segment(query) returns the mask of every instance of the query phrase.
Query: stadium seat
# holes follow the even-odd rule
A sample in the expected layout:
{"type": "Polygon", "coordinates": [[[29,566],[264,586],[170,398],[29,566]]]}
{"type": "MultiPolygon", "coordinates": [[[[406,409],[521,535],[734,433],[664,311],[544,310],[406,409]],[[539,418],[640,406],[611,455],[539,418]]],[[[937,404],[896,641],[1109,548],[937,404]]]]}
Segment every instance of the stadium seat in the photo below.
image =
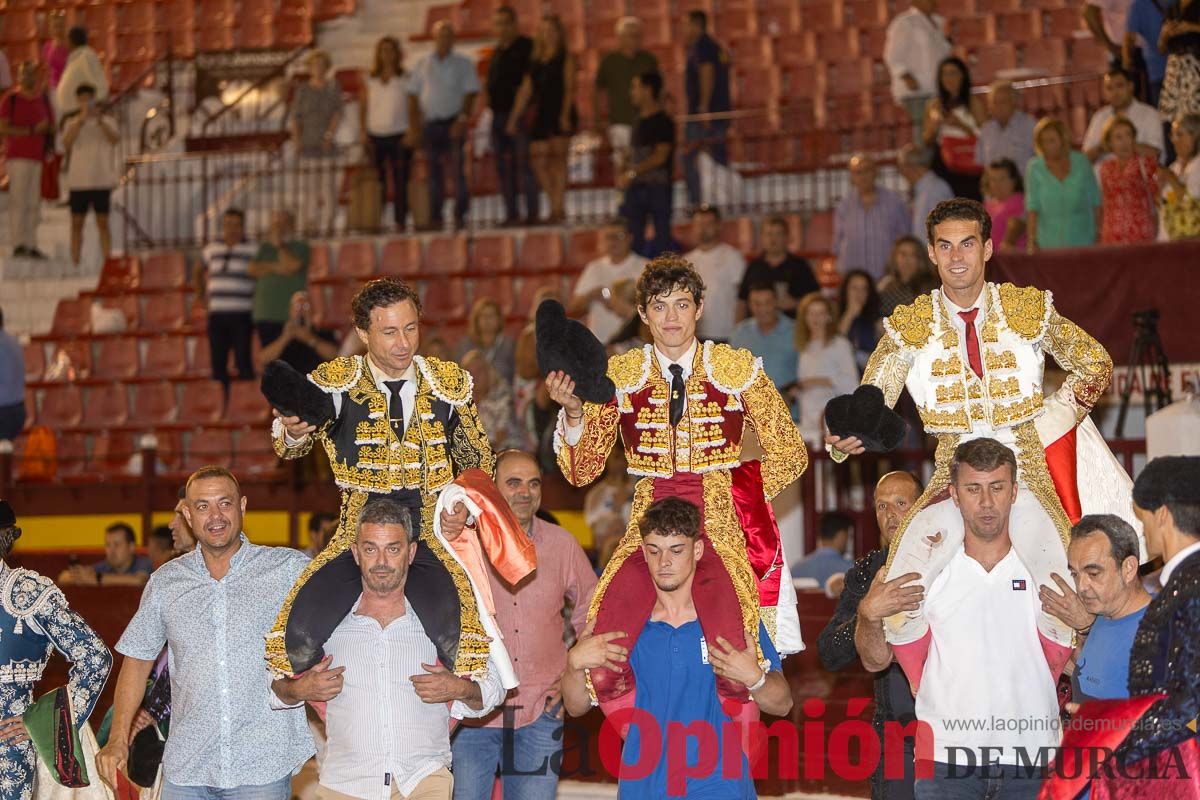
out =
{"type": "Polygon", "coordinates": [[[310,44],[313,40],[312,22],[309,17],[287,15],[282,17],[277,21],[275,42],[277,46],[287,48],[301,47],[310,44]]]}
{"type": "Polygon", "coordinates": [[[399,237],[390,239],[384,244],[380,264],[380,273],[387,275],[410,276],[421,272],[422,262],[421,242],[419,238],[413,237],[399,237]]]}
{"type": "Polygon", "coordinates": [[[862,60],[825,64],[821,73],[821,83],[827,95],[848,96],[859,94],[871,86],[872,80],[870,63],[862,60]]]}
{"type": "Polygon", "coordinates": [[[956,46],[969,48],[992,43],[997,41],[995,21],[994,17],[988,16],[979,17],[960,17],[950,20],[950,36],[956,46]]]}
{"type": "Polygon", "coordinates": [[[57,479],[69,479],[78,477],[85,472],[87,461],[87,435],[80,432],[63,431],[55,430],[55,457],[57,462],[56,475],[57,479]]]}
{"type": "Polygon", "coordinates": [[[311,17],[314,11],[313,4],[313,0],[280,0],[279,12],[281,16],[311,17]]]}
{"type": "Polygon", "coordinates": [[[855,61],[859,59],[859,39],[857,29],[849,28],[841,30],[809,31],[808,35],[812,42],[809,48],[814,55],[816,61],[824,63],[832,63],[848,61],[855,61]]]}
{"type": "Polygon", "coordinates": [[[90,377],[102,380],[119,380],[135,377],[139,371],[139,348],[138,339],[131,337],[114,337],[100,340],[97,347],[97,355],[90,377]]]}
{"type": "Polygon", "coordinates": [[[91,340],[87,338],[81,338],[59,342],[54,349],[50,364],[57,373],[55,380],[62,381],[87,380],[91,374],[92,363],[91,340]],[[67,368],[65,372],[61,371],[63,367],[67,368]],[[65,364],[60,363],[65,357],[65,364]]]}
{"type": "Polygon", "coordinates": [[[233,468],[239,475],[248,474],[261,477],[282,471],[285,467],[284,462],[275,454],[269,438],[259,427],[246,427],[236,432],[236,446],[233,452],[233,468]]]}
{"type": "Polygon", "coordinates": [[[845,25],[851,25],[863,29],[885,29],[889,21],[888,5],[886,0],[846,0],[843,5],[845,25]]]}
{"type": "Polygon", "coordinates": [[[165,29],[171,31],[193,30],[195,26],[195,7],[194,0],[162,0],[161,4],[162,12],[162,22],[165,29]]]}
{"type": "Polygon", "coordinates": [[[110,479],[114,477],[123,477],[127,478],[140,476],[140,459],[135,463],[133,457],[137,451],[135,435],[128,431],[101,431],[92,438],[91,456],[88,460],[87,471],[90,476],[99,479],[110,479]]]}
{"type": "Polygon", "coordinates": [[[252,17],[248,19],[239,19],[235,31],[235,45],[240,49],[252,50],[269,48],[274,44],[276,37],[275,22],[271,17],[264,18],[252,17]]]}
{"type": "Polygon", "coordinates": [[[572,230],[568,235],[565,261],[568,268],[575,270],[581,269],[588,263],[603,254],[603,248],[600,238],[600,231],[596,229],[572,230]]]}
{"type": "Polygon", "coordinates": [[[339,327],[349,323],[351,315],[351,300],[360,287],[359,283],[340,283],[331,285],[325,310],[325,325],[339,327]]]}
{"type": "Polygon", "coordinates": [[[720,236],[722,241],[729,244],[745,254],[753,252],[755,248],[755,232],[753,220],[748,217],[738,217],[736,218],[722,220],[720,236]]]}
{"type": "Polygon", "coordinates": [[[831,252],[833,245],[833,211],[821,211],[813,214],[806,225],[804,239],[804,250],[808,252],[821,253],[831,252]]]}
{"type": "Polygon", "coordinates": [[[467,311],[465,285],[465,280],[461,278],[447,278],[434,282],[426,283],[422,293],[422,306],[424,314],[432,320],[440,323],[445,320],[465,317],[467,311]]]}
{"type": "Polygon", "coordinates": [[[1042,15],[1037,11],[1020,11],[1002,14],[997,16],[997,35],[1000,40],[1016,44],[1034,41],[1041,38],[1043,30],[1042,15]]]}
{"type": "Polygon", "coordinates": [[[1043,29],[1046,36],[1054,38],[1071,38],[1078,32],[1084,30],[1081,14],[1077,8],[1073,6],[1063,8],[1053,9],[1047,9],[1043,11],[1043,29]]]}
{"type": "Polygon", "coordinates": [[[149,254],[143,257],[140,273],[140,289],[145,290],[157,290],[178,289],[184,286],[187,280],[186,265],[183,253],[179,251],[169,251],[149,254]]]}
{"type": "Polygon", "coordinates": [[[726,45],[730,56],[730,60],[735,69],[742,72],[763,70],[773,62],[773,53],[770,39],[763,37],[754,36],[744,38],[730,39],[726,45]]]}
{"type": "Polygon", "coordinates": [[[265,424],[271,417],[270,408],[264,397],[257,381],[233,381],[230,386],[229,399],[223,421],[233,425],[252,425],[265,424]]]}
{"type": "Polygon", "coordinates": [[[219,423],[224,412],[225,398],[224,388],[219,381],[193,381],[176,383],[178,400],[177,425],[193,426],[219,423]]]}
{"type": "MultiPolygon", "coordinates": [[[[116,8],[115,4],[99,4],[85,6],[83,13],[83,24],[87,29],[89,36],[89,42],[94,37],[99,37],[114,33],[118,30],[116,8]]],[[[11,23],[6,14],[6,27],[11,23]]]]}
{"type": "Polygon", "coordinates": [[[128,421],[128,401],[125,384],[111,383],[88,387],[81,426],[89,429],[100,430],[123,425],[128,421]]]}
{"type": "Polygon", "coordinates": [[[354,13],[356,9],[356,4],[355,0],[316,0],[314,8],[314,18],[318,21],[324,21],[333,19],[340,16],[350,15],[354,13]]]}
{"type": "Polygon", "coordinates": [[[82,421],[83,410],[81,389],[73,384],[63,384],[48,387],[42,391],[38,423],[49,427],[53,430],[76,427],[82,421]]]}
{"type": "Polygon", "coordinates": [[[511,271],[516,260],[515,255],[514,237],[503,234],[479,236],[475,238],[471,250],[470,270],[479,272],[496,273],[511,271]]]}
{"type": "Polygon", "coordinates": [[[195,39],[196,49],[200,52],[214,52],[231,50],[234,46],[234,29],[231,23],[229,27],[221,25],[211,27],[202,27],[197,30],[195,39]]]}
{"type": "Polygon", "coordinates": [[[212,27],[223,27],[232,28],[236,21],[236,6],[234,0],[195,0],[195,9],[198,20],[201,25],[212,27]]]}
{"type": "Polygon", "coordinates": [[[1070,61],[1072,70],[1078,73],[1097,72],[1103,72],[1108,66],[1109,54],[1106,48],[1091,37],[1085,38],[1075,38],[1070,45],[1070,61]]]}
{"type": "Polygon", "coordinates": [[[844,19],[844,8],[841,0],[808,0],[800,5],[800,20],[801,30],[820,30],[839,29],[843,27],[844,19]]]}
{"type": "Polygon", "coordinates": [[[168,292],[154,297],[147,305],[141,325],[142,330],[156,333],[176,331],[182,329],[187,318],[183,292],[168,292]]]}
{"type": "Polygon", "coordinates": [[[50,332],[50,336],[62,338],[76,336],[86,333],[90,328],[90,301],[80,298],[60,299],[56,306],[50,332]]]}
{"type": "Polygon", "coordinates": [[[516,306],[513,313],[523,318],[529,315],[538,294],[543,289],[553,290],[560,301],[564,300],[560,276],[549,275],[545,276],[534,276],[522,278],[516,306]]]}
{"type": "Polygon", "coordinates": [[[175,386],[166,380],[132,386],[133,396],[133,422],[139,426],[156,426],[167,425],[175,422],[177,404],[175,386]]]}
{"type": "MultiPolygon", "coordinates": [[[[1052,38],[1045,38],[1037,42],[1025,45],[1019,52],[1019,63],[1023,68],[1036,70],[1045,75],[1061,75],[1067,70],[1067,51],[1066,44],[1062,39],[1052,38]]],[[[1073,15],[1078,17],[1078,13],[1072,8],[1073,15]]],[[[1043,93],[1043,89],[1038,89],[1039,94],[1043,93]]]]}
{"type": "Polygon", "coordinates": [[[972,80],[977,84],[986,84],[994,80],[999,72],[1015,68],[1017,62],[1015,45],[1007,41],[973,48],[969,62],[971,68],[972,80]]]}
{"type": "Polygon", "coordinates": [[[137,256],[122,256],[120,257],[109,257],[103,264],[97,287],[97,293],[118,293],[133,290],[139,286],[140,274],[140,265],[137,256]]]}
{"type": "Polygon", "coordinates": [[[38,399],[38,395],[37,391],[27,385],[25,392],[26,419],[22,430],[27,430],[34,425],[39,423],[38,399]]]}
{"type": "Polygon", "coordinates": [[[799,28],[799,3],[790,3],[783,4],[776,4],[764,5],[758,9],[758,29],[761,36],[778,37],[797,32],[799,28]]]}
{"type": "Polygon", "coordinates": [[[45,349],[42,342],[30,342],[23,346],[24,375],[26,383],[41,381],[46,366],[45,355],[45,349]]]}
{"type": "Polygon", "coordinates": [[[184,452],[183,435],[179,430],[160,429],[154,431],[156,446],[154,457],[156,462],[155,469],[156,474],[163,475],[180,475],[183,468],[183,456],[184,452]]]}
{"type": "Polygon", "coordinates": [[[334,275],[340,278],[366,278],[372,276],[375,272],[376,266],[374,241],[368,240],[343,242],[338,248],[334,275]]]}
{"type": "Polygon", "coordinates": [[[321,243],[310,243],[310,257],[307,274],[309,280],[324,278],[330,275],[329,249],[328,245],[321,243]]]}
{"type": "Polygon", "coordinates": [[[514,302],[514,285],[517,279],[508,275],[483,278],[476,278],[471,281],[471,304],[483,298],[489,298],[495,300],[501,308],[501,313],[506,316],[512,313],[514,302]]]}
{"type": "Polygon", "coordinates": [[[533,232],[526,233],[521,246],[518,265],[522,270],[547,271],[559,269],[564,266],[564,258],[562,237],[556,232],[533,232]]]}
{"type": "Polygon", "coordinates": [[[229,463],[234,455],[232,430],[212,427],[189,431],[186,437],[186,446],[183,464],[185,471],[193,471],[209,464],[229,463]]]}
{"type": "Polygon", "coordinates": [[[469,263],[466,237],[462,235],[451,235],[449,236],[435,236],[429,241],[425,261],[427,272],[445,274],[456,273],[464,271],[469,263]]]}

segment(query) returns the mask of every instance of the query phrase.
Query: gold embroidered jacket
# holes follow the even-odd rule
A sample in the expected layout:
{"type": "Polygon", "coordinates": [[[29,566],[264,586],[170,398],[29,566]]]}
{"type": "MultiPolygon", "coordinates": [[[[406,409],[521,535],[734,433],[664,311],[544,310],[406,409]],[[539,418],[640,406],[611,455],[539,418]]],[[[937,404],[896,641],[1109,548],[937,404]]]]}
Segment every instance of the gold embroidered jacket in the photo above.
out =
{"type": "Polygon", "coordinates": [[[762,365],[749,351],[705,341],[698,349],[686,384],[687,402],[681,423],[674,430],[669,423],[669,384],[657,367],[652,345],[610,358],[608,374],[617,387],[615,399],[606,404],[584,403],[584,429],[577,445],[568,445],[565,440],[565,421],[561,414],[554,444],[562,473],[575,486],[585,486],[600,476],[619,429],[631,474],[665,479],[681,472],[702,473],[730,469],[740,462],[744,428],[747,421],[754,427],[764,452],[762,467],[765,494],[770,499],[801,475],[807,466],[807,452],[788,409],[762,365]]]}

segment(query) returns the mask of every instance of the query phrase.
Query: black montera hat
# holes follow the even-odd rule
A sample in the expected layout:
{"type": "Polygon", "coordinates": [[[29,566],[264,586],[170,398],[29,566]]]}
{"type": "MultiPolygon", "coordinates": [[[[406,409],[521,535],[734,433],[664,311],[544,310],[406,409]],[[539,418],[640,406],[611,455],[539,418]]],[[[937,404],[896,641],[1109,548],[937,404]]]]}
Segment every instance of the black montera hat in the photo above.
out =
{"type": "Polygon", "coordinates": [[[875,386],[866,384],[858,387],[853,394],[841,395],[831,400],[825,408],[825,421],[830,433],[842,438],[853,436],[861,440],[865,449],[870,452],[889,452],[901,443],[907,430],[907,423],[886,404],[881,390],[875,386]]]}
{"type": "Polygon", "coordinates": [[[16,524],[16,519],[14,511],[8,501],[4,500],[0,500],[0,528],[14,527],[16,524]]]}
{"type": "Polygon", "coordinates": [[[589,329],[578,321],[567,318],[564,307],[557,300],[547,299],[539,305],[536,314],[536,352],[539,368],[543,375],[556,371],[564,371],[575,383],[575,394],[584,401],[603,404],[615,397],[615,385],[607,375],[607,354],[604,346],[589,329]]]}
{"type": "Polygon", "coordinates": [[[267,364],[263,371],[261,382],[261,390],[271,406],[285,416],[297,416],[303,421],[320,429],[336,417],[333,402],[329,395],[313,384],[301,373],[285,361],[276,360],[267,364]]]}

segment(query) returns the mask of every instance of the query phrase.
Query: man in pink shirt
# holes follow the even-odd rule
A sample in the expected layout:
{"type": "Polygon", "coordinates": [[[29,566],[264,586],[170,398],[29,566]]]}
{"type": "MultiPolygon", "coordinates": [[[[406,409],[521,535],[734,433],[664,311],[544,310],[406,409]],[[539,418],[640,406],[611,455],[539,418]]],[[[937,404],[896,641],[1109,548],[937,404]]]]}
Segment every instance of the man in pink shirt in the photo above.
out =
{"type": "Polygon", "coordinates": [[[496,459],[496,484],[536,547],[537,571],[513,588],[491,572],[491,584],[498,624],[521,684],[491,716],[463,723],[453,741],[454,800],[489,800],[497,771],[501,774],[505,798],[524,800],[552,800],[556,795],[562,744],[562,715],[560,679],[567,662],[563,608],[569,600],[572,629],[576,635],[583,629],[597,576],[580,546],[569,532],[536,516],[541,500],[542,473],[533,455],[517,450],[505,450],[496,459]]]}

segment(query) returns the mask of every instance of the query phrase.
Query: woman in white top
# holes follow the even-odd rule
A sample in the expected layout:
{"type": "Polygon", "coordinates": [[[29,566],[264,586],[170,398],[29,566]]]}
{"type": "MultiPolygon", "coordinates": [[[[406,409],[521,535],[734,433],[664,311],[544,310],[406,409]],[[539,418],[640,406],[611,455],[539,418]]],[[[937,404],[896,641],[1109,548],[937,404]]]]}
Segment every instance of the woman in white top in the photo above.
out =
{"type": "Polygon", "coordinates": [[[1171,141],[1176,153],[1176,158],[1167,169],[1158,169],[1155,174],[1159,181],[1162,191],[1159,219],[1159,241],[1200,236],[1200,114],[1189,114],[1176,117],[1171,126],[1171,141]]]}
{"type": "Polygon", "coordinates": [[[971,93],[971,80],[968,67],[961,59],[952,56],[942,60],[938,68],[937,93],[927,104],[922,133],[923,143],[935,151],[933,171],[949,183],[956,196],[982,200],[978,183],[984,167],[975,161],[975,149],[985,112],[983,101],[971,93]]]}
{"type": "Polygon", "coordinates": [[[823,415],[826,404],[837,395],[852,393],[859,383],[860,375],[855,362],[854,349],[849,340],[836,332],[834,309],[831,300],[818,293],[812,293],[803,298],[797,308],[797,323],[795,327],[795,347],[799,353],[798,378],[793,396],[799,404],[800,418],[799,428],[804,439],[814,447],[823,446],[823,415]]]}
{"type": "Polygon", "coordinates": [[[397,229],[404,230],[407,213],[407,193],[413,149],[416,143],[416,131],[410,129],[408,114],[408,78],[403,69],[403,54],[399,40],[391,36],[384,36],[377,42],[373,66],[366,80],[366,91],[361,108],[364,143],[371,154],[378,173],[381,190],[381,208],[387,203],[389,171],[392,179],[394,219],[397,229]]]}

